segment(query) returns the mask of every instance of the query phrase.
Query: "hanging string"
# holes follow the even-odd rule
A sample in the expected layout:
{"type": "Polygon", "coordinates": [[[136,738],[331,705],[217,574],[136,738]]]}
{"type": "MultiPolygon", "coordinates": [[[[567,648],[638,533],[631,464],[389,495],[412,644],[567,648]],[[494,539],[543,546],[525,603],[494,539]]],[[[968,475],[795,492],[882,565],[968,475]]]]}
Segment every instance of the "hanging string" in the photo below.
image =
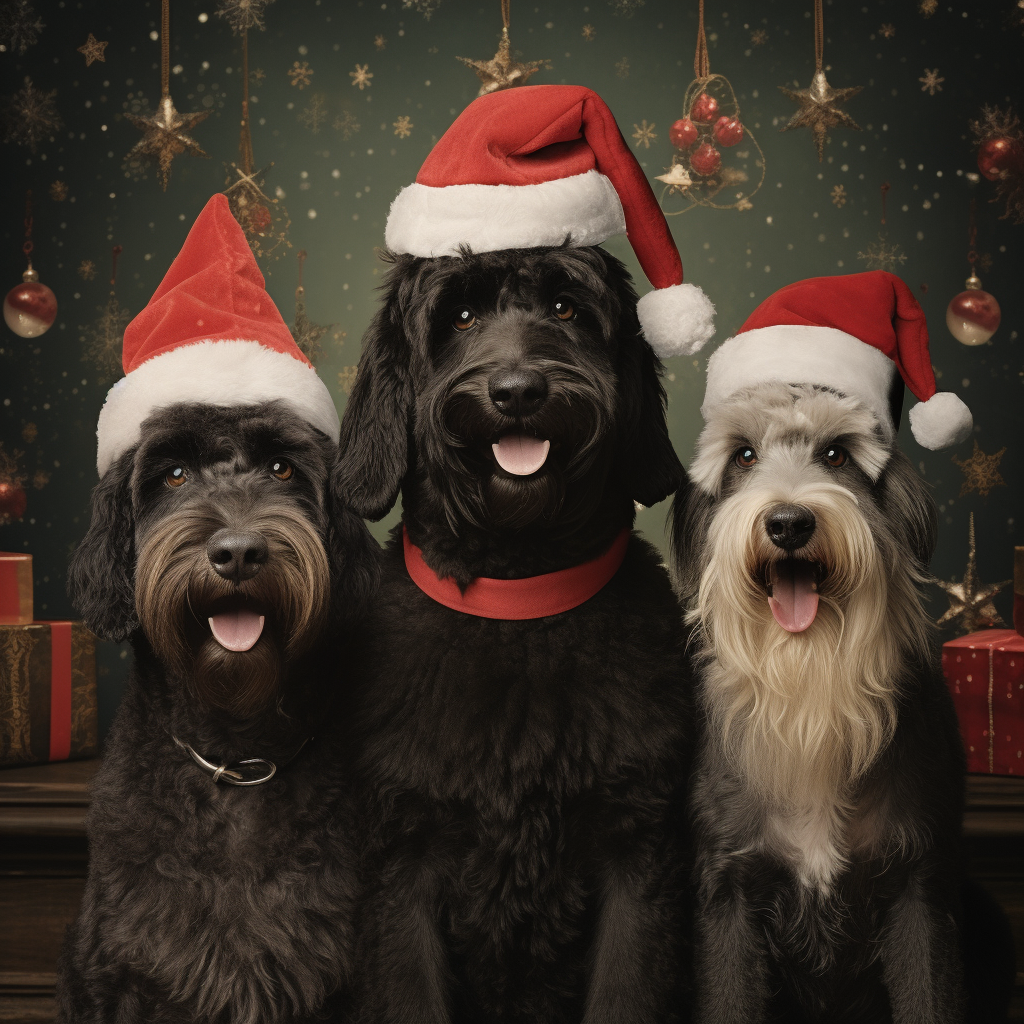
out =
{"type": "Polygon", "coordinates": [[[694,68],[695,78],[703,80],[710,76],[709,56],[704,21],[704,0],[699,0],[698,25],[698,33],[697,44],[694,61],[694,68]]]}
{"type": "Polygon", "coordinates": [[[242,30],[242,65],[243,87],[242,114],[240,142],[239,147],[241,164],[245,175],[251,175],[254,163],[249,115],[249,92],[250,86],[248,48],[248,28],[242,30]]]}
{"type": "Polygon", "coordinates": [[[297,255],[298,265],[298,289],[303,289],[303,271],[305,259],[307,258],[307,251],[303,249],[298,251],[297,255]]]}
{"type": "Polygon", "coordinates": [[[979,257],[976,248],[977,229],[976,216],[976,200],[972,198],[970,201],[969,212],[969,245],[967,259],[971,266],[971,277],[976,276],[975,267],[979,257]]]}
{"type": "Polygon", "coordinates": [[[822,0],[815,0],[814,7],[815,56],[815,66],[816,72],[822,72],[823,68],[823,50],[824,40],[823,23],[822,0]]]}
{"type": "Polygon", "coordinates": [[[886,201],[887,195],[891,188],[890,183],[886,181],[880,186],[882,209],[881,223],[883,226],[887,224],[886,215],[886,201]]]}
{"type": "Polygon", "coordinates": [[[29,268],[31,270],[31,256],[34,247],[31,239],[31,235],[33,226],[32,201],[32,192],[30,188],[26,194],[26,210],[24,223],[25,233],[25,240],[22,247],[23,253],[28,260],[29,268]]]}
{"type": "Polygon", "coordinates": [[[161,54],[162,68],[161,72],[162,92],[162,98],[166,100],[169,96],[170,50],[169,37],[169,0],[162,0],[161,48],[161,54]]]}
{"type": "Polygon", "coordinates": [[[503,23],[503,30],[506,35],[510,26],[510,0],[501,0],[501,7],[503,23]]]}
{"type": "Polygon", "coordinates": [[[117,266],[118,258],[123,251],[123,247],[119,245],[115,245],[112,249],[112,271],[110,280],[111,292],[113,296],[116,280],[117,266]]]}

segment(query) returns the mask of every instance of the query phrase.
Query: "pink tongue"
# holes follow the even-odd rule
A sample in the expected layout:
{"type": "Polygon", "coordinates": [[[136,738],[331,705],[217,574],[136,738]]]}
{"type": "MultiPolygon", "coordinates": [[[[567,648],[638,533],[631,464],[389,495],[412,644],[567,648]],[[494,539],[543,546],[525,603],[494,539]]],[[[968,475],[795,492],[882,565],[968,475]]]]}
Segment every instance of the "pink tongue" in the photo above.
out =
{"type": "Polygon", "coordinates": [[[245,652],[252,648],[260,637],[264,624],[264,616],[243,608],[208,617],[208,621],[214,637],[225,649],[236,652],[245,652]]]}
{"type": "Polygon", "coordinates": [[[550,447],[550,442],[526,435],[510,434],[505,436],[492,446],[495,458],[501,468],[513,475],[529,475],[539,470],[546,460],[550,447]]]}
{"type": "Polygon", "coordinates": [[[793,633],[802,632],[810,626],[816,615],[819,600],[814,581],[814,566],[808,561],[787,559],[774,565],[772,572],[772,595],[768,599],[774,618],[783,629],[793,633]]]}

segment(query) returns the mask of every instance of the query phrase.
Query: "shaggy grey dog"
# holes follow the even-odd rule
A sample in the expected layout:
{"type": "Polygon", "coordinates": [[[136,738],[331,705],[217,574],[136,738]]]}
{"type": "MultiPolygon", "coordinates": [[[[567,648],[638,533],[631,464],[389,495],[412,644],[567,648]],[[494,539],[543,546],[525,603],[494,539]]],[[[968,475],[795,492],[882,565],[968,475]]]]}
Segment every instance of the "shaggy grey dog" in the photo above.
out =
{"type": "Polygon", "coordinates": [[[769,382],[739,394],[712,412],[699,440],[690,489],[677,496],[674,512],[675,559],[683,596],[691,600],[703,661],[699,693],[704,722],[692,800],[698,894],[698,1020],[711,1024],[782,1022],[951,1024],[962,1019],[961,972],[956,924],[964,763],[952,701],[934,663],[932,633],[920,592],[935,539],[935,505],[918,475],[864,406],[831,390],[769,382]]]}
{"type": "Polygon", "coordinates": [[[233,409],[186,404],[161,410],[142,425],[143,441],[110,468],[94,491],[91,526],[71,563],[70,587],[76,606],[97,635],[132,641],[136,663],[96,780],[88,825],[90,868],[81,914],[65,941],[58,986],[59,1020],[73,1024],[270,1024],[340,1018],[351,961],[356,874],[350,843],[341,681],[333,668],[376,577],[376,548],[361,522],[339,502],[330,484],[337,446],[279,403],[233,409]]]}

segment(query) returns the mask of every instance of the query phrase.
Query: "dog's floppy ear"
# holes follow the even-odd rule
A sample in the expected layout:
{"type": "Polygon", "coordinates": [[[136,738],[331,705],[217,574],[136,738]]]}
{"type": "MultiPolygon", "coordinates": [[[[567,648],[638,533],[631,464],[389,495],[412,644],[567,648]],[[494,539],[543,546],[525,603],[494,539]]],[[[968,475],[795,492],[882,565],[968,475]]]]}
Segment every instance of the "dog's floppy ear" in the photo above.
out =
{"type": "Polygon", "coordinates": [[[937,541],[937,512],[934,500],[928,486],[916,471],[907,456],[898,449],[894,449],[878,483],[882,493],[882,507],[892,513],[889,520],[893,529],[901,533],[905,549],[913,552],[924,568],[928,566],[937,541]]]}
{"type": "Polygon", "coordinates": [[[336,465],[331,474],[329,496],[328,552],[331,564],[332,596],[335,608],[340,615],[347,618],[361,613],[377,591],[380,577],[381,549],[362,520],[349,506],[342,488],[340,466],[336,465]]]}
{"type": "Polygon", "coordinates": [[[339,484],[349,507],[361,516],[376,521],[388,513],[395,503],[408,466],[410,417],[412,406],[412,387],[409,367],[411,355],[403,327],[397,285],[391,288],[365,335],[355,381],[341,425],[339,484]]]}
{"type": "Polygon", "coordinates": [[[91,631],[105,640],[124,641],[138,628],[134,592],[135,556],[135,526],[130,482],[135,451],[128,451],[110,467],[93,490],[91,502],[91,521],[87,533],[72,555],[69,566],[68,591],[73,604],[91,631]]]}
{"type": "Polygon", "coordinates": [[[678,489],[686,478],[686,473],[677,456],[669,438],[665,412],[666,396],[660,377],[660,366],[649,344],[639,336],[623,341],[620,364],[620,392],[623,404],[623,443],[620,455],[622,476],[632,498],[645,506],[654,505],[678,489]]]}
{"type": "Polygon", "coordinates": [[[673,570],[677,592],[684,605],[697,594],[703,569],[704,547],[715,511],[716,499],[688,479],[674,496],[669,522],[670,546],[673,570]]]}

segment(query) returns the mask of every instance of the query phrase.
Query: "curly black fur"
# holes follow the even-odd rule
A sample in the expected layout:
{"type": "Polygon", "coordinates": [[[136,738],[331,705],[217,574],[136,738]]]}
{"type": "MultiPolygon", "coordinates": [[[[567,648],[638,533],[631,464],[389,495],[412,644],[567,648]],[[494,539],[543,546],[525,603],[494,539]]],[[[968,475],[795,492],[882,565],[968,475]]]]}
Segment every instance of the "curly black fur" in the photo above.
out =
{"type": "MultiPolygon", "coordinates": [[[[683,1017],[682,811],[690,712],[682,625],[665,570],[651,546],[634,536],[618,575],[592,599],[562,615],[523,621],[484,619],[450,610],[425,595],[409,579],[397,530],[368,635],[360,723],[366,734],[360,774],[368,797],[368,894],[359,955],[361,1021],[427,1024],[510,1022],[649,1024],[683,1017]]],[[[658,362],[639,334],[633,290],[622,264],[599,249],[565,247],[433,259],[395,258],[382,305],[369,331],[343,427],[341,478],[354,508],[373,518],[385,514],[402,490],[405,527],[433,570],[464,585],[475,577],[523,578],[576,565],[600,555],[634,518],[634,499],[652,505],[685,476],[668,440],[658,362]],[[492,374],[517,369],[537,371],[547,380],[548,401],[520,418],[503,416],[487,395],[492,374]],[[551,456],[534,476],[516,478],[498,467],[490,445],[509,429],[551,439],[551,456]],[[453,310],[469,307],[476,325],[461,333],[452,326],[453,310]],[[568,300],[576,315],[563,321],[552,312],[557,298],[568,300]]]]}
{"type": "Polygon", "coordinates": [[[69,590],[88,625],[103,638],[132,640],[136,663],[94,786],[89,822],[90,870],[80,917],[66,937],[58,983],[59,1020],[67,1024],[196,1024],[270,1024],[340,1018],[351,969],[357,878],[346,772],[344,691],[332,667],[376,585],[379,555],[362,522],[344,507],[331,485],[336,446],[283,407],[273,404],[232,410],[187,404],[162,410],[143,424],[143,442],[114,463],[94,492],[91,527],[72,559],[69,590]],[[213,572],[205,543],[218,529],[259,529],[269,541],[269,557],[254,578],[236,584],[213,572]],[[257,601],[268,623],[252,651],[234,655],[216,646],[205,623],[206,603],[226,598],[257,601]],[[263,756],[279,763],[277,776],[264,785],[242,788],[216,783],[174,743],[176,735],[216,764],[263,756]],[[299,570],[310,560],[324,571],[329,593],[319,595],[299,570]],[[172,489],[164,480],[173,465],[187,470],[187,483],[172,489]],[[293,468],[289,480],[275,479],[270,466],[282,458],[293,468]],[[224,681],[247,696],[237,707],[224,681]],[[245,668],[258,651],[258,669],[245,668]],[[290,760],[309,735],[315,739],[290,760]],[[307,615],[303,602],[321,610],[307,615]],[[250,690],[253,671],[261,685],[250,690]]]}

